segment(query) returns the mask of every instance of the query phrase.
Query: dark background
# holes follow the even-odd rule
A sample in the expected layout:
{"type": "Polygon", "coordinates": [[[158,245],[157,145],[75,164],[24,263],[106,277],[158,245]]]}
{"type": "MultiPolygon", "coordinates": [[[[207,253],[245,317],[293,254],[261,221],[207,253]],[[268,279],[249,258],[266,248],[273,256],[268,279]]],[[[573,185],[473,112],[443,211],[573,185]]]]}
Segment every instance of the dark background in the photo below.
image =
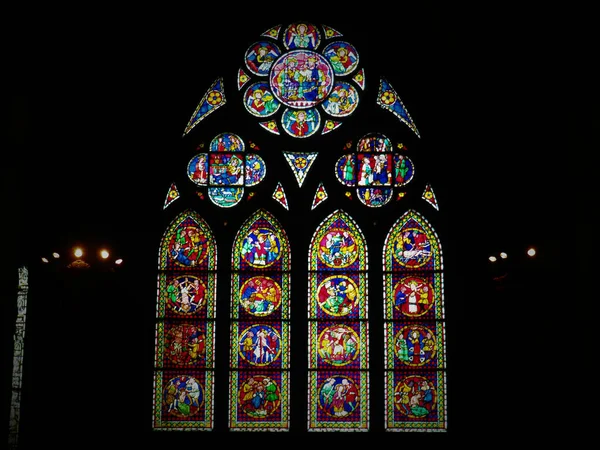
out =
{"type": "MultiPolygon", "coordinates": [[[[153,309],[143,306],[155,296],[152,287],[140,282],[155,268],[157,239],[164,228],[162,206],[174,169],[190,158],[180,137],[200,98],[218,75],[229,77],[241,66],[244,50],[267,28],[303,19],[332,26],[358,48],[367,71],[366,86],[375,90],[377,75],[386,76],[399,95],[423,137],[414,147],[427,154],[427,169],[440,204],[448,252],[446,302],[448,316],[449,406],[450,436],[471,436],[508,430],[546,429],[557,419],[540,398],[524,409],[517,405],[530,383],[542,391],[549,381],[537,369],[552,360],[542,330],[551,329],[557,318],[549,308],[536,313],[541,304],[553,305],[553,286],[547,282],[558,274],[562,247],[572,248],[551,224],[568,222],[566,232],[590,231],[589,219],[573,224],[559,212],[572,205],[565,193],[569,149],[556,143],[561,124],[571,127],[572,118],[556,115],[556,98],[547,93],[555,75],[548,58],[555,50],[543,11],[516,14],[510,10],[468,11],[446,8],[425,8],[398,12],[372,11],[356,13],[352,19],[302,17],[245,12],[233,18],[217,12],[141,10],[133,12],[85,11],[71,20],[59,10],[38,13],[13,30],[10,48],[11,66],[5,136],[8,149],[3,170],[7,211],[7,244],[13,261],[30,264],[38,279],[32,291],[25,355],[36,354],[25,367],[24,381],[37,387],[24,394],[22,440],[32,444],[41,436],[54,436],[57,442],[71,442],[81,435],[110,440],[116,427],[133,441],[150,426],[148,380],[139,380],[140,368],[152,368],[152,348],[144,344],[153,336],[153,309]],[[41,273],[39,257],[75,242],[111,245],[127,262],[120,272],[74,277],[66,272],[41,273]],[[500,268],[488,268],[487,255],[503,250],[520,256],[528,244],[540,245],[537,266],[528,266],[522,255],[500,268]],[[101,406],[88,400],[88,396],[112,399],[101,406]],[[121,391],[126,376],[131,375],[131,391],[121,391]],[[116,348],[117,358],[108,359],[104,348],[116,348]],[[125,326],[140,319],[149,325],[125,326]],[[106,304],[109,297],[126,304],[106,304]],[[53,406],[42,412],[38,402],[53,406]]],[[[247,133],[266,149],[272,138],[255,124],[247,133]]],[[[229,214],[206,201],[204,205],[217,223],[229,214]]],[[[363,116],[359,124],[367,130],[381,126],[380,119],[363,116]]],[[[220,125],[217,111],[196,127],[220,125]]],[[[388,120],[410,137],[409,129],[388,113],[388,120]]],[[[241,221],[254,206],[238,205],[241,221]]],[[[315,167],[304,185],[319,181],[315,167]]],[[[198,130],[196,136],[208,143],[211,135],[198,130]]],[[[225,236],[236,228],[234,218],[229,229],[218,231],[225,236]]],[[[290,203],[302,197],[291,193],[290,203]]],[[[10,322],[6,335],[10,350],[10,322]]]]}

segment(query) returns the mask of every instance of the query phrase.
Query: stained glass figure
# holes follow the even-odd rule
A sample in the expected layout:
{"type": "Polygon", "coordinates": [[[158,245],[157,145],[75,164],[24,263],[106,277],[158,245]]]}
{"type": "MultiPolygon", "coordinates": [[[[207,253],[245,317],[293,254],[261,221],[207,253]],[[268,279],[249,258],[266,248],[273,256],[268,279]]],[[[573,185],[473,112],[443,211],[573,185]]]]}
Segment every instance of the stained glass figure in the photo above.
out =
{"type": "Polygon", "coordinates": [[[289,380],[290,358],[289,306],[290,248],[286,234],[272,215],[261,208],[242,225],[235,238],[232,253],[232,275],[230,349],[230,370],[229,425],[231,430],[260,431],[287,431],[289,427],[289,380]]]}
{"type": "Polygon", "coordinates": [[[436,197],[432,188],[430,184],[426,184],[425,189],[422,195],[422,199],[426,201],[437,210],[439,210],[439,205],[438,205],[436,197]]]}
{"type": "Polygon", "coordinates": [[[299,22],[289,25],[285,30],[283,38],[285,48],[289,50],[298,49],[307,49],[314,50],[319,46],[321,39],[321,34],[317,27],[311,24],[299,22]]]}
{"type": "Polygon", "coordinates": [[[245,186],[254,186],[261,182],[266,175],[266,165],[264,161],[261,157],[256,154],[247,154],[245,161],[245,186]]]}
{"type": "Polygon", "coordinates": [[[245,57],[246,65],[250,72],[255,75],[260,75],[264,76],[268,75],[271,68],[276,59],[280,56],[281,52],[278,46],[274,43],[266,41],[260,41],[251,45],[248,49],[245,57]]]}
{"type": "Polygon", "coordinates": [[[387,398],[385,427],[387,431],[397,432],[408,431],[433,432],[447,430],[446,407],[446,376],[445,371],[421,371],[417,372],[387,371],[385,382],[385,398],[387,398]]]}
{"type": "MultiPolygon", "coordinates": [[[[245,155],[245,144],[242,138],[235,133],[224,132],[217,135],[211,140],[208,153],[200,153],[194,156],[187,165],[187,174],[190,180],[198,186],[207,186],[208,196],[213,203],[223,208],[229,208],[238,204],[244,196],[244,186],[254,186],[261,182],[266,175],[266,165],[264,160],[256,154],[250,153],[245,155]]],[[[255,150],[259,148],[254,145],[255,150]]]]}
{"type": "Polygon", "coordinates": [[[205,186],[208,181],[208,153],[200,153],[196,155],[189,161],[187,169],[187,174],[190,180],[195,184],[199,186],[205,186]]]}
{"type": "Polygon", "coordinates": [[[333,68],[335,75],[342,76],[352,73],[356,68],[359,62],[359,57],[358,53],[352,44],[344,41],[336,41],[327,45],[324,50],[323,53],[325,57],[330,63],[333,68]]]}
{"type": "Polygon", "coordinates": [[[408,184],[413,178],[414,174],[414,165],[412,161],[408,156],[400,154],[394,154],[394,164],[393,162],[394,169],[393,173],[394,179],[394,186],[404,186],[408,184]]]}
{"type": "Polygon", "coordinates": [[[361,231],[349,215],[341,210],[336,210],[323,221],[314,233],[309,249],[308,266],[309,285],[308,312],[309,325],[308,340],[309,355],[308,392],[308,431],[338,430],[343,431],[367,431],[369,427],[368,400],[369,393],[368,378],[368,305],[367,286],[368,254],[365,240],[361,231]]]}
{"type": "Polygon", "coordinates": [[[322,182],[320,182],[316,190],[315,194],[311,208],[311,210],[313,210],[324,201],[328,198],[328,195],[322,182]]]}
{"type": "Polygon", "coordinates": [[[385,360],[387,369],[401,369],[421,367],[440,369],[445,368],[445,330],[443,321],[422,321],[416,322],[404,320],[385,323],[385,360]]]}
{"type": "Polygon", "coordinates": [[[322,106],[325,112],[335,117],[344,117],[352,114],[358,105],[359,98],[356,88],[347,82],[336,82],[330,95],[323,101],[322,106]]]}
{"type": "Polygon", "coordinates": [[[408,210],[391,227],[385,240],[383,255],[384,321],[385,401],[385,431],[416,431],[429,432],[446,430],[445,319],[443,300],[443,268],[441,247],[437,236],[430,224],[422,215],[413,210],[408,210]]]}
{"type": "Polygon", "coordinates": [[[377,104],[383,108],[391,112],[410,128],[418,137],[421,137],[410,115],[396,92],[386,79],[381,78],[377,100],[377,104]]]}
{"type": "Polygon", "coordinates": [[[335,167],[335,175],[339,182],[346,186],[356,186],[357,197],[364,205],[374,208],[381,207],[389,203],[393,196],[395,187],[403,186],[409,183],[414,175],[414,166],[411,160],[405,155],[396,153],[391,141],[383,133],[367,133],[357,143],[356,152],[343,155],[337,160],[335,167]]]}
{"type": "Polygon", "coordinates": [[[294,50],[287,53],[275,62],[269,75],[269,82],[275,96],[280,102],[289,107],[306,109],[313,107],[320,103],[331,93],[334,86],[333,79],[334,73],[332,67],[324,57],[316,52],[308,50],[294,50]],[[305,75],[309,70],[311,74],[310,78],[305,75]]]}
{"type": "Polygon", "coordinates": [[[209,431],[213,429],[213,392],[214,388],[213,381],[214,375],[213,371],[186,371],[155,371],[154,385],[155,384],[153,428],[159,430],[182,431],[186,430],[209,431]]]}
{"type": "Polygon", "coordinates": [[[316,133],[320,126],[321,122],[321,117],[318,111],[313,108],[306,110],[294,110],[287,108],[282,115],[282,124],[286,133],[294,137],[301,138],[306,138],[311,136],[316,133]]]}
{"type": "Polygon", "coordinates": [[[272,195],[273,200],[274,199],[280,204],[287,210],[289,209],[289,208],[286,195],[283,187],[281,183],[279,182],[278,182],[272,195]]]}
{"type": "Polygon", "coordinates": [[[186,210],[175,217],[164,232],[159,248],[154,373],[153,428],[161,430],[211,430],[213,426],[213,391],[215,338],[214,329],[216,290],[216,244],[212,232],[204,220],[195,212],[186,210]]]}
{"type": "Polygon", "coordinates": [[[163,209],[166,209],[169,205],[180,197],[179,191],[175,183],[171,183],[171,184],[167,193],[163,207],[163,209]]]}
{"type": "Polygon", "coordinates": [[[330,371],[310,371],[308,384],[309,398],[308,431],[359,431],[366,432],[369,428],[369,379],[368,372],[364,371],[336,370],[330,371]]]}
{"type": "Polygon", "coordinates": [[[268,83],[264,82],[258,82],[251,85],[246,91],[244,97],[244,104],[248,112],[257,117],[267,117],[274,114],[279,108],[281,104],[279,102],[272,94],[268,83]]]}
{"type": "Polygon", "coordinates": [[[189,133],[193,127],[194,127],[207,116],[225,104],[226,100],[223,87],[223,78],[218,78],[209,89],[202,98],[187,125],[183,134],[183,136],[189,133]]]}
{"type": "Polygon", "coordinates": [[[316,158],[319,153],[313,152],[283,152],[285,158],[291,168],[298,183],[299,187],[301,187],[305,179],[307,174],[316,158]]]}

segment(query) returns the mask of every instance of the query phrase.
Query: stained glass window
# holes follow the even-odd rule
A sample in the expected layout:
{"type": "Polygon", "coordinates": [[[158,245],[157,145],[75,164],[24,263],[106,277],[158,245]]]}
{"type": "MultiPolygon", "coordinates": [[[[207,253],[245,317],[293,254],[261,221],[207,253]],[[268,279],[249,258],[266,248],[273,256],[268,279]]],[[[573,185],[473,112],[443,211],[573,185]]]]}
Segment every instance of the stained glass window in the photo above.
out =
{"type": "Polygon", "coordinates": [[[290,281],[290,248],[286,233],[272,214],[262,209],[251,216],[242,226],[235,239],[232,254],[230,361],[229,426],[231,430],[246,431],[287,430],[289,426],[290,313],[289,291],[290,281]]]}
{"type": "Polygon", "coordinates": [[[446,351],[442,252],[438,236],[428,220],[415,208],[418,201],[431,216],[440,212],[436,195],[421,169],[422,157],[411,147],[421,137],[397,91],[382,77],[375,98],[366,97],[364,58],[359,58],[359,47],[335,29],[318,23],[296,22],[272,26],[248,41],[228,77],[209,78],[209,87],[185,129],[184,137],[190,143],[162,206],[168,216],[175,215],[164,232],[160,246],[154,368],[154,429],[159,430],[357,432],[382,431],[446,431],[446,351]],[[230,260],[217,263],[217,242],[220,249],[231,249],[230,260]],[[369,266],[369,249],[382,257],[382,263],[369,266]],[[393,121],[399,129],[373,130],[393,121]],[[224,80],[233,81],[226,103],[224,80]],[[297,263],[292,271],[291,238],[297,263]],[[220,117],[219,126],[202,128],[220,117]],[[217,271],[220,296],[217,302],[217,271]],[[217,341],[217,312],[220,334],[217,341]]]}
{"type": "Polygon", "coordinates": [[[204,220],[195,211],[187,210],[175,217],[163,235],[159,252],[157,301],[155,339],[153,423],[154,429],[173,430],[211,430],[213,426],[214,338],[216,283],[217,249],[213,234],[204,220]]]}
{"type": "Polygon", "coordinates": [[[443,298],[443,266],[441,246],[437,235],[427,220],[415,210],[409,210],[398,219],[390,229],[385,241],[383,254],[384,282],[385,377],[386,431],[445,431],[446,425],[445,320],[443,298]]]}
{"type": "Polygon", "coordinates": [[[341,210],[336,210],[323,221],[313,235],[309,250],[308,285],[308,329],[309,367],[308,380],[308,431],[368,431],[369,424],[368,288],[368,255],[366,242],[362,233],[352,218],[341,210]]]}

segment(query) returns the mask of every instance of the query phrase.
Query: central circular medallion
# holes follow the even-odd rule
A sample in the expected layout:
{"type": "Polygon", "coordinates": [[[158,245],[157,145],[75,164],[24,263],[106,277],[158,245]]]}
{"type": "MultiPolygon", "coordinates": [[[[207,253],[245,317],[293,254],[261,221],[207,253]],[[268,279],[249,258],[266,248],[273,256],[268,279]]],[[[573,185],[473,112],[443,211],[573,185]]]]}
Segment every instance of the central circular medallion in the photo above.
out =
{"type": "Polygon", "coordinates": [[[295,50],[287,53],[278,58],[271,68],[269,77],[269,81],[272,93],[281,103],[292,108],[303,109],[314,107],[323,101],[331,93],[334,83],[334,70],[326,58],[318,53],[310,50],[295,50]]]}

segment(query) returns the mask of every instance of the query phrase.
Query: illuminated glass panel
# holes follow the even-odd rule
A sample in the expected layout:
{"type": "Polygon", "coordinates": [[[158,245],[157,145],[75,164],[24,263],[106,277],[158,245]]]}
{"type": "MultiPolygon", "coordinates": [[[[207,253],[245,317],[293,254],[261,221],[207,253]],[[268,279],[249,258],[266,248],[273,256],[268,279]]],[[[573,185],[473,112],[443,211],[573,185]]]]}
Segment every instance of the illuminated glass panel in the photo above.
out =
{"type": "Polygon", "coordinates": [[[369,408],[368,297],[368,252],[363,234],[351,217],[341,210],[337,210],[324,219],[313,235],[308,254],[308,349],[308,431],[369,431],[369,408]]]}
{"type": "Polygon", "coordinates": [[[170,187],[167,193],[163,207],[163,209],[166,209],[171,203],[180,198],[180,195],[177,187],[175,183],[171,183],[170,187]]]}
{"type": "Polygon", "coordinates": [[[437,235],[427,220],[418,212],[410,209],[394,223],[386,236],[383,252],[385,401],[385,431],[446,431],[447,426],[446,411],[446,371],[443,272],[442,250],[437,235]]]}
{"type": "Polygon", "coordinates": [[[260,209],[245,222],[237,233],[232,249],[230,355],[229,428],[235,431],[289,431],[290,313],[289,296],[290,274],[290,247],[286,234],[274,217],[267,210],[260,209]]]}
{"type": "Polygon", "coordinates": [[[331,118],[344,118],[353,114],[359,105],[359,91],[364,90],[364,69],[358,70],[359,59],[357,49],[349,42],[338,40],[323,44],[323,38],[329,40],[343,35],[337,31],[324,25],[320,26],[310,23],[297,22],[283,26],[278,25],[261,34],[261,38],[247,48],[244,59],[249,75],[240,67],[237,80],[238,90],[248,85],[243,97],[244,106],[251,116],[261,118],[273,116],[272,120],[258,122],[261,127],[274,134],[280,135],[279,126],[289,135],[296,138],[307,138],[319,133],[326,134],[338,128],[343,122],[331,118]],[[319,104],[325,117],[316,109],[319,104]]]}
{"type": "Polygon", "coordinates": [[[214,372],[216,275],[217,251],[212,231],[201,217],[193,211],[187,210],[175,217],[164,232],[159,248],[155,337],[153,423],[153,428],[163,430],[211,430],[213,426],[213,386],[214,372]]]}
{"type": "Polygon", "coordinates": [[[377,104],[393,114],[409,127],[419,138],[420,134],[415,125],[410,115],[395,90],[387,80],[381,78],[377,100],[377,104]]]}
{"type": "Polygon", "coordinates": [[[218,78],[209,89],[202,98],[184,130],[183,136],[187,134],[202,120],[217,109],[226,104],[226,100],[223,87],[223,78],[218,78]]]}

